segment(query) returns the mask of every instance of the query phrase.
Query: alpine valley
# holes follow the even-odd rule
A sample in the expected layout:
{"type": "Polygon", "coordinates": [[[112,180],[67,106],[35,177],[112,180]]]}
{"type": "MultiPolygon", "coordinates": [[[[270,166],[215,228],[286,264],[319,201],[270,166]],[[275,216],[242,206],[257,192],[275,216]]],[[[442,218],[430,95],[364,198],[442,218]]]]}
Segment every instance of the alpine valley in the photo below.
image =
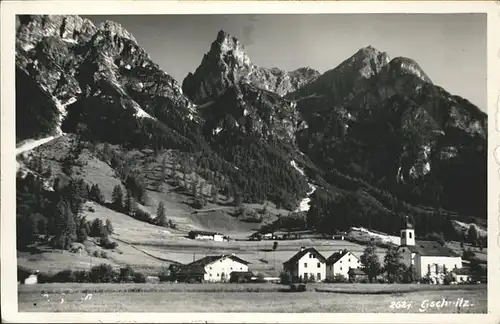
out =
{"type": "Polygon", "coordinates": [[[182,245],[188,232],[194,230],[217,231],[234,238],[246,238],[255,231],[284,230],[306,230],[313,235],[330,235],[356,227],[398,236],[404,217],[409,216],[421,238],[440,237],[447,241],[464,241],[469,224],[476,224],[483,239],[486,232],[487,204],[487,115],[466,99],[452,94],[433,82],[413,59],[393,57],[368,45],[323,74],[307,66],[290,71],[255,65],[240,41],[221,30],[205,54],[200,53],[201,64],[182,80],[176,80],[156,64],[134,36],[117,23],[108,21],[98,25],[78,16],[24,16],[16,19],[16,105],[17,215],[18,263],[30,268],[85,268],[87,260],[80,256],[62,259],[78,243],[88,252],[111,264],[132,264],[151,269],[160,267],[165,261],[178,262],[175,246],[182,245]],[[59,255],[50,252],[57,249],[65,251],[59,255]],[[107,249],[108,256],[98,254],[107,249]],[[170,246],[167,252],[161,246],[170,246]]]}

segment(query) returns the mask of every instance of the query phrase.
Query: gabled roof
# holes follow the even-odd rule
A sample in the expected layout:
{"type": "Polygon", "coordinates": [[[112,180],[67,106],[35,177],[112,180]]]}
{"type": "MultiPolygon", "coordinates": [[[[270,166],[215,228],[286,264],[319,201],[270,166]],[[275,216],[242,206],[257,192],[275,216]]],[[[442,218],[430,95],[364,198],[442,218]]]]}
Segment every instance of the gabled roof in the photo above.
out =
{"type": "Polygon", "coordinates": [[[200,259],[195,261],[188,264],[183,267],[184,270],[189,269],[204,269],[205,266],[216,261],[220,259],[226,258],[230,258],[236,261],[246,265],[251,263],[247,261],[240,258],[235,255],[229,254],[222,254],[224,255],[220,255],[206,256],[200,259]]]}
{"type": "Polygon", "coordinates": [[[314,255],[320,260],[324,262],[326,262],[326,258],[314,248],[312,246],[311,248],[307,248],[300,251],[293,256],[287,261],[282,264],[286,264],[295,263],[299,260],[305,255],[308,253],[310,253],[314,255]]]}
{"type": "MultiPolygon", "coordinates": [[[[335,252],[329,257],[328,258],[326,262],[328,263],[326,264],[334,264],[338,261],[343,257],[349,253],[351,253],[346,249],[341,251],[335,252]]],[[[353,256],[355,257],[354,254],[353,256]]]]}
{"type": "Polygon", "coordinates": [[[460,255],[455,252],[451,249],[445,246],[442,246],[440,243],[431,241],[416,241],[415,245],[401,245],[400,248],[405,247],[409,249],[412,253],[418,253],[422,256],[432,256],[453,257],[459,257],[460,255]]]}

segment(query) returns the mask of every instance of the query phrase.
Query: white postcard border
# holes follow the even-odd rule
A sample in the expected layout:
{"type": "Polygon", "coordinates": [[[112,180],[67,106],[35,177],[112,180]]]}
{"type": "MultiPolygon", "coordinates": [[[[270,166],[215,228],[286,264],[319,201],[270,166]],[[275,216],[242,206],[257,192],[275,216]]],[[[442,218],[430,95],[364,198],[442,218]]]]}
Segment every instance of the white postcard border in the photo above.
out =
{"type": "Polygon", "coordinates": [[[224,322],[265,323],[269,322],[284,323],[355,323],[359,322],[382,323],[392,322],[401,323],[441,323],[445,322],[462,323],[500,323],[500,301],[500,192],[499,188],[500,172],[500,83],[500,1],[335,1],[331,2],[311,1],[240,1],[100,1],[6,1],[1,4],[1,153],[1,260],[1,294],[2,320],[6,322],[40,323],[79,322],[224,322]],[[244,14],[359,13],[465,13],[469,12],[487,13],[488,30],[487,59],[488,115],[495,117],[489,119],[488,146],[488,314],[432,314],[348,313],[301,313],[297,314],[265,313],[31,313],[19,313],[17,309],[17,297],[15,231],[15,113],[14,70],[15,14],[179,14],[244,14]]]}

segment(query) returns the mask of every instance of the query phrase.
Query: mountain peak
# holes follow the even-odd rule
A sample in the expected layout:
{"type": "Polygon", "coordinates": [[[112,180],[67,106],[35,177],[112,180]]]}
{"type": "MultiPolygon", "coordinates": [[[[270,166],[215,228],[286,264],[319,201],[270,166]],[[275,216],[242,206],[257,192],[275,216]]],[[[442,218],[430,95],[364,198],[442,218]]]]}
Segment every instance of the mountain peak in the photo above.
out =
{"type": "Polygon", "coordinates": [[[223,59],[227,61],[226,57],[231,57],[236,60],[236,64],[249,66],[251,65],[251,61],[246,52],[244,47],[237,38],[232,36],[228,33],[222,30],[220,30],[217,35],[216,40],[212,44],[208,55],[213,56],[223,56],[223,59]]]}
{"type": "Polygon", "coordinates": [[[116,22],[108,20],[107,20],[98,25],[98,30],[100,31],[107,32],[113,36],[117,36],[122,38],[131,40],[132,41],[137,43],[137,42],[134,36],[130,33],[120,24],[116,22]]]}
{"type": "Polygon", "coordinates": [[[390,74],[412,74],[418,77],[424,81],[430,83],[432,83],[431,79],[427,75],[417,62],[412,59],[405,57],[396,57],[389,62],[388,67],[390,74]]]}

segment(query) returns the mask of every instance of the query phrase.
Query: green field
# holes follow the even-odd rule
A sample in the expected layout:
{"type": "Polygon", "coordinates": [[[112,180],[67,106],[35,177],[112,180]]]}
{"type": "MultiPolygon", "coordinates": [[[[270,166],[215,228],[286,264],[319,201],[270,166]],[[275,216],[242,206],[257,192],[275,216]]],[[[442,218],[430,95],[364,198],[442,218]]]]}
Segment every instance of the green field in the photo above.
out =
{"type": "Polygon", "coordinates": [[[487,291],[485,285],[465,286],[394,285],[374,284],[309,284],[306,292],[286,292],[287,286],[267,284],[169,284],[44,284],[29,286],[19,286],[18,303],[20,312],[333,312],[421,313],[487,313],[487,291]],[[449,301],[448,305],[431,307],[428,302],[444,300],[449,301]],[[397,302],[404,302],[411,304],[410,308],[390,308],[397,302]],[[459,309],[455,303],[461,298],[468,303],[468,307],[463,306],[459,309]],[[324,289],[332,292],[318,292],[317,289],[324,289]],[[88,294],[92,294],[92,298],[84,299],[88,294]]]}

